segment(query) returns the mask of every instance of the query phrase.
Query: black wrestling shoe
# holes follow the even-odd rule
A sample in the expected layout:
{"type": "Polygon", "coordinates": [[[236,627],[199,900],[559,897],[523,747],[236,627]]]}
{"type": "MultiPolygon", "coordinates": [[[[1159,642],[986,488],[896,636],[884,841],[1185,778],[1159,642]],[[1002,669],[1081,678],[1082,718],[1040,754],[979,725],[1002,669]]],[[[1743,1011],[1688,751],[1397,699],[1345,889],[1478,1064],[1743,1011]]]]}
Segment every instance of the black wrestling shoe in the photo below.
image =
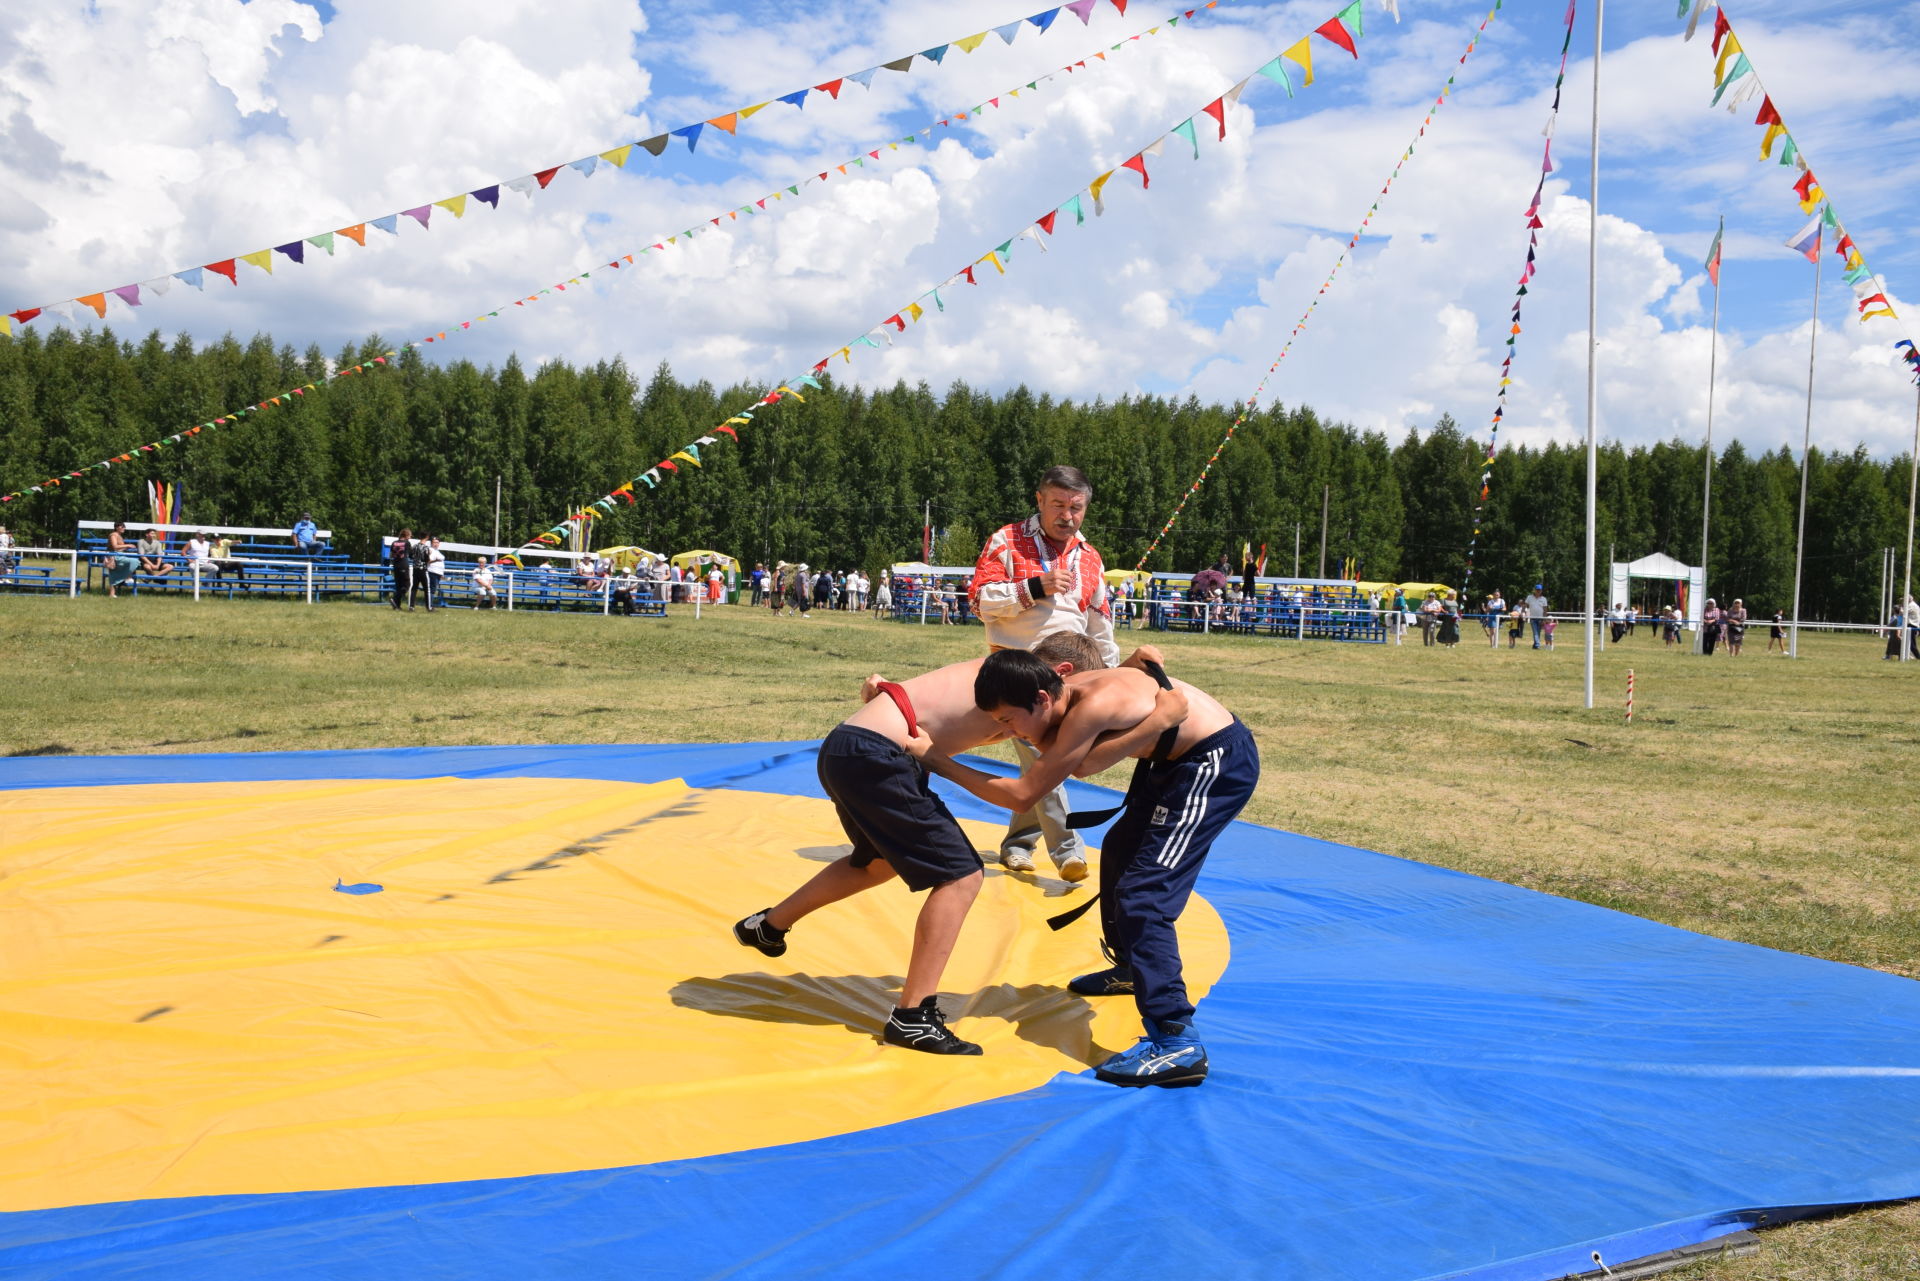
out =
{"type": "Polygon", "coordinates": [[[957,1037],[945,1025],[945,1016],[939,1008],[935,997],[926,997],[917,1007],[894,1009],[881,1036],[887,1044],[934,1054],[980,1056],[983,1052],[980,1046],[957,1037]]]}
{"type": "Polygon", "coordinates": [[[1078,976],[1069,982],[1069,990],[1082,996],[1102,996],[1133,995],[1136,990],[1130,969],[1115,966],[1099,972],[1078,976]]]}
{"type": "Polygon", "coordinates": [[[768,908],[755,913],[735,924],[733,930],[737,940],[743,945],[754,948],[769,958],[781,957],[787,949],[785,939],[789,931],[774,928],[767,921],[768,908]]]}

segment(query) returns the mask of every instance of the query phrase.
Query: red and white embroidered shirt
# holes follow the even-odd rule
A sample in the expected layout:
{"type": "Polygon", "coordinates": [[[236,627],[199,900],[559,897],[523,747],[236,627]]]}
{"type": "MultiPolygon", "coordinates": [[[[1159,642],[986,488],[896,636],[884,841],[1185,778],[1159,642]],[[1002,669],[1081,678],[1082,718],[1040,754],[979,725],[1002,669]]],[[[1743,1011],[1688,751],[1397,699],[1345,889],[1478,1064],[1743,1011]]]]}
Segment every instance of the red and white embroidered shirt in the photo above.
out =
{"type": "Polygon", "coordinates": [[[1094,641],[1109,665],[1117,665],[1120,653],[1114,640],[1102,558],[1077,532],[1057,558],[1074,577],[1071,590],[1055,595],[1035,595],[1032,581],[1043,575],[1056,559],[1042,532],[1038,515],[1001,528],[989,539],[978,560],[969,590],[975,609],[986,625],[988,644],[1001,648],[1030,649],[1047,635],[1063,631],[1080,632],[1094,641]]]}

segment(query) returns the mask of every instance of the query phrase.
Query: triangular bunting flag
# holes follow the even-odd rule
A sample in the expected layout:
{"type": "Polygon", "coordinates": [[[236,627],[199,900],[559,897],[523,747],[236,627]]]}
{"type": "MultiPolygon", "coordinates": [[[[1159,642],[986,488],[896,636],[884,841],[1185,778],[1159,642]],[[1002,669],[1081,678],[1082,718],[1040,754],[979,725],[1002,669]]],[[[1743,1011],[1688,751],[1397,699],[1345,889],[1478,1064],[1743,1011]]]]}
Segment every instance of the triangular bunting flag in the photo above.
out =
{"type": "Polygon", "coordinates": [[[1218,140],[1224,140],[1226,135],[1224,98],[1215,100],[1204,107],[1203,111],[1216,120],[1218,127],[1218,140]]]}
{"type": "Polygon", "coordinates": [[[1114,171],[1109,170],[1096,178],[1090,185],[1088,192],[1094,203],[1096,217],[1104,215],[1104,204],[1101,193],[1104,187],[1111,178],[1114,171]]]}
{"type": "Polygon", "coordinates": [[[1197,161],[1199,154],[1197,143],[1196,131],[1193,119],[1189,119],[1173,127],[1171,133],[1182,137],[1188,141],[1193,149],[1193,156],[1197,161]]]}
{"type": "Polygon", "coordinates": [[[1258,73],[1265,76],[1281,85],[1289,97],[1293,96],[1293,87],[1285,69],[1285,65],[1279,57],[1276,57],[1258,69],[1258,73]]]}
{"type": "Polygon", "coordinates": [[[1310,86],[1313,82],[1310,45],[1308,37],[1302,37],[1296,44],[1284,52],[1283,56],[1293,61],[1302,68],[1303,85],[1310,86]]]}
{"type": "Polygon", "coordinates": [[[334,255],[335,247],[335,233],[328,232],[307,238],[307,243],[321,249],[330,256],[334,255]]]}
{"type": "Polygon", "coordinates": [[[239,260],[245,262],[262,270],[268,274],[272,274],[271,251],[265,249],[239,256],[239,260]]]}

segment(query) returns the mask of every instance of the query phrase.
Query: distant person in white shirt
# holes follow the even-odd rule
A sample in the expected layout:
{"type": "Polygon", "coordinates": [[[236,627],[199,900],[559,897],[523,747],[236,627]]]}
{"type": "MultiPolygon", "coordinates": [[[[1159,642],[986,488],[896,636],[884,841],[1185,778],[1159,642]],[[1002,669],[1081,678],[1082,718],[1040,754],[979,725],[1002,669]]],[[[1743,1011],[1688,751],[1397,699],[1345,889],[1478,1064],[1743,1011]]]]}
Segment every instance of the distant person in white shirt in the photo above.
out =
{"type": "Polygon", "coordinates": [[[429,612],[436,608],[436,602],[440,599],[446,566],[446,558],[440,547],[441,540],[436,536],[429,540],[425,558],[426,607],[429,612]]]}
{"type": "Polygon", "coordinates": [[[477,608],[495,608],[498,600],[492,568],[489,562],[482,560],[476,566],[471,575],[471,583],[477,608]]]}
{"type": "Polygon", "coordinates": [[[185,548],[190,568],[195,572],[203,574],[211,572],[218,575],[219,567],[212,558],[212,547],[209,533],[204,531],[195,535],[188,540],[185,548]]]}

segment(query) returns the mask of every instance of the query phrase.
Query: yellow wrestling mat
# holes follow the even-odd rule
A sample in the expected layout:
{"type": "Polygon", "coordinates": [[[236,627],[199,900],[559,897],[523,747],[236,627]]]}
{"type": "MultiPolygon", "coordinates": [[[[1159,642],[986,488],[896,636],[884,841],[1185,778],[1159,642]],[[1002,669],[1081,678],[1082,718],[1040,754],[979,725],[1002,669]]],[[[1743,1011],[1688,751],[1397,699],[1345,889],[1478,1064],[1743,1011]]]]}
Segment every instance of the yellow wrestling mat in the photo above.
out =
{"type": "MultiPolygon", "coordinates": [[[[991,868],[945,978],[943,1001],[959,1034],[983,1044],[985,1058],[944,1059],[883,1046],[875,1036],[900,982],[920,900],[896,882],[814,914],[793,931],[787,956],[771,962],[732,939],[733,920],[776,901],[847,847],[825,800],[685,786],[516,777],[64,787],[0,792],[0,1127],[0,1211],[145,1198],[352,1188],[613,1168],[817,1139],[1022,1092],[1132,1043],[1140,1024],[1129,998],[1090,1003],[1063,989],[1070,976],[1102,965],[1093,919],[1054,934],[1043,921],[1092,890],[991,868]],[[384,886],[361,897],[333,891],[336,880],[384,886]]],[[[1220,917],[1197,896],[1179,925],[1191,992],[1198,1000],[1224,971],[1229,947],[1220,917]]],[[[993,848],[1001,829],[966,823],[978,847],[993,848]]]]}

